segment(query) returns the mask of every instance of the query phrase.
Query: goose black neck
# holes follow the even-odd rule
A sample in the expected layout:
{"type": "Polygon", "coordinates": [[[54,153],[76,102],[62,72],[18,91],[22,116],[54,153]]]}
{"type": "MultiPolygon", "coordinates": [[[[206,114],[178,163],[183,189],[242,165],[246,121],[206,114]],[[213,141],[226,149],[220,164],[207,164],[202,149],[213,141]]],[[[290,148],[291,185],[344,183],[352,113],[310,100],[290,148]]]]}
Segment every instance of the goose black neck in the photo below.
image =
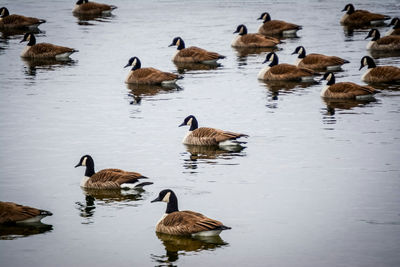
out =
{"type": "Polygon", "coordinates": [[[277,55],[276,54],[273,58],[273,59],[269,65],[271,67],[279,64],[279,60],[277,55]]]}
{"type": "Polygon", "coordinates": [[[238,34],[242,36],[247,34],[248,32],[246,27],[244,26],[243,25],[241,33],[238,34]]]}
{"type": "Polygon", "coordinates": [[[167,206],[166,213],[169,214],[173,212],[179,211],[178,208],[178,201],[176,196],[174,192],[171,192],[167,206]]]}
{"type": "Polygon", "coordinates": [[[331,78],[327,83],[327,85],[331,85],[335,84],[335,75],[334,77],[333,73],[331,78]]]}
{"type": "Polygon", "coordinates": [[[398,19],[394,24],[393,29],[399,29],[400,27],[400,22],[398,19]]]}
{"type": "Polygon", "coordinates": [[[192,117],[191,125],[189,131],[193,131],[197,129],[198,127],[198,123],[196,118],[194,117],[192,117]]]}
{"type": "Polygon", "coordinates": [[[298,58],[305,58],[306,54],[306,51],[304,47],[303,46],[302,51],[299,55],[298,58]]]}
{"type": "Polygon", "coordinates": [[[90,158],[87,158],[86,165],[85,176],[90,177],[94,175],[95,173],[94,165],[94,161],[90,158]]]}
{"type": "Polygon", "coordinates": [[[377,67],[376,66],[375,62],[372,60],[370,60],[366,63],[368,63],[368,69],[373,68],[377,67]]]}
{"type": "Polygon", "coordinates": [[[177,50],[181,50],[185,48],[185,44],[183,40],[181,39],[180,38],[179,44],[177,48],[177,50]]]}
{"type": "Polygon", "coordinates": [[[30,46],[32,46],[36,44],[36,39],[34,35],[32,34],[31,33],[29,41],[27,45],[30,46]]]}
{"type": "Polygon", "coordinates": [[[3,14],[2,13],[1,18],[3,18],[9,16],[9,12],[7,8],[4,7],[2,12],[3,14]]]}
{"type": "Polygon", "coordinates": [[[354,6],[353,5],[349,5],[349,10],[348,8],[347,14],[351,15],[352,14],[355,12],[354,6]]]}
{"type": "Polygon", "coordinates": [[[380,39],[380,33],[377,29],[375,32],[374,38],[373,36],[372,41],[378,41],[376,40],[380,39]]]}
{"type": "Polygon", "coordinates": [[[141,62],[138,60],[137,60],[135,65],[133,66],[131,70],[133,71],[141,68],[141,62]]]}

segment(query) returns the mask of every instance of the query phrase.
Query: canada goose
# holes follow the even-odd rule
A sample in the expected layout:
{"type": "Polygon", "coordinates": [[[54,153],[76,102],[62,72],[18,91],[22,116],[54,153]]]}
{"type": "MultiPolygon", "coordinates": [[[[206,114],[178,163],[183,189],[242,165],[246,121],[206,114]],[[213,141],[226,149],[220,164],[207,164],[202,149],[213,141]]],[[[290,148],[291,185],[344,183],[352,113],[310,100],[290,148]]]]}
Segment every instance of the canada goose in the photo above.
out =
{"type": "MultiPolygon", "coordinates": [[[[118,169],[105,169],[95,173],[94,165],[94,161],[90,155],[85,155],[81,157],[79,163],[74,167],[86,166],[85,175],[80,184],[81,187],[91,189],[109,189],[132,188],[136,188],[132,185],[140,179],[148,178],[139,173],[133,172],[129,172],[118,169]]],[[[141,183],[135,186],[137,187],[141,187],[141,183]]]]}
{"type": "Polygon", "coordinates": [[[124,83],[133,84],[174,84],[176,80],[182,78],[175,74],[167,72],[163,72],[159,70],[152,68],[141,68],[141,61],[136,57],[131,57],[128,62],[124,67],[133,66],[124,83]]]}
{"type": "Polygon", "coordinates": [[[351,82],[345,82],[335,83],[335,75],[331,72],[326,72],[321,80],[326,80],[327,84],[321,92],[321,97],[327,98],[338,99],[360,99],[371,98],[377,91],[373,88],[369,86],[361,86],[351,82]]]}
{"type": "Polygon", "coordinates": [[[0,224],[4,224],[27,223],[32,223],[39,222],[43,218],[47,216],[51,216],[52,214],[51,212],[44,210],[40,210],[32,207],[20,205],[12,202],[0,202],[0,224]]]}
{"type": "Polygon", "coordinates": [[[111,11],[117,8],[116,6],[112,5],[103,4],[95,2],[89,2],[89,0],[80,0],[78,1],[77,1],[75,6],[73,10],[73,13],[77,14],[86,15],[98,15],[111,13],[111,11]]]}
{"type": "Polygon", "coordinates": [[[268,36],[271,35],[296,36],[297,31],[302,29],[302,26],[301,26],[283,21],[279,20],[271,20],[269,13],[265,12],[264,11],[258,19],[259,20],[263,20],[263,24],[259,27],[258,32],[260,34],[268,36]]]}
{"type": "Polygon", "coordinates": [[[15,14],[9,15],[9,10],[5,7],[1,7],[0,10],[0,28],[7,29],[25,28],[34,29],[38,27],[41,24],[46,22],[46,20],[31,17],[27,17],[20,15],[15,14]]]}
{"type": "Polygon", "coordinates": [[[162,201],[167,203],[167,208],[165,213],[156,225],[156,232],[174,235],[190,235],[194,237],[199,236],[215,236],[220,234],[222,230],[232,229],[224,225],[219,221],[211,219],[199,213],[191,211],[178,211],[178,201],[174,192],[168,188],[160,192],[157,198],[151,201],[152,202],[162,201]]]}
{"type": "Polygon", "coordinates": [[[184,63],[196,63],[211,64],[215,64],[218,60],[226,57],[215,52],[210,52],[206,50],[196,47],[192,46],[192,47],[185,48],[185,44],[182,38],[178,37],[175,37],[172,42],[169,46],[177,46],[177,50],[172,59],[173,62],[184,63]]]}
{"type": "Polygon", "coordinates": [[[371,57],[367,56],[364,56],[361,60],[361,65],[359,69],[360,71],[363,67],[367,66],[367,70],[361,79],[366,82],[371,83],[382,83],[399,82],[400,80],[400,68],[392,66],[379,66],[377,67],[374,61],[371,57]]]}
{"type": "Polygon", "coordinates": [[[48,59],[52,58],[59,59],[66,59],[73,53],[79,51],[72,48],[64,47],[51,44],[47,43],[42,43],[36,44],[36,39],[33,33],[26,33],[20,43],[23,42],[28,41],[27,45],[21,54],[21,57],[25,58],[38,59],[48,59]]]}
{"type": "Polygon", "coordinates": [[[302,46],[298,46],[292,54],[298,54],[298,58],[296,64],[298,67],[311,69],[314,70],[320,70],[324,69],[331,70],[336,70],[340,69],[343,64],[349,63],[350,62],[339,57],[333,56],[327,56],[322,54],[318,54],[314,53],[306,55],[306,51],[304,47],[302,46]]]}
{"type": "Polygon", "coordinates": [[[315,73],[313,70],[305,68],[301,68],[294,65],[286,64],[279,64],[279,60],[277,55],[273,51],[272,53],[267,54],[266,58],[263,64],[269,61],[272,62],[260,71],[258,75],[258,79],[266,81],[314,81],[313,76],[315,73]]]}
{"type": "Polygon", "coordinates": [[[400,19],[396,17],[395,19],[394,17],[389,25],[393,25],[393,28],[386,33],[385,36],[394,35],[400,35],[400,19]]]}
{"type": "Polygon", "coordinates": [[[267,37],[263,35],[259,34],[248,34],[246,25],[240,24],[242,25],[239,25],[234,33],[239,33],[239,34],[233,41],[231,45],[232,47],[247,48],[255,48],[272,47],[276,47],[276,45],[282,42],[278,39],[271,37],[267,37]]]}
{"type": "Polygon", "coordinates": [[[371,29],[365,39],[372,37],[371,41],[367,44],[367,48],[368,50],[389,51],[393,51],[400,50],[400,36],[395,35],[385,36],[381,38],[380,36],[380,32],[376,29],[371,29]]]}
{"type": "Polygon", "coordinates": [[[198,123],[196,118],[192,114],[184,119],[183,123],[178,126],[190,126],[189,130],[183,140],[183,144],[188,145],[195,145],[218,146],[222,148],[233,146],[238,146],[243,143],[236,140],[241,137],[248,137],[248,135],[244,134],[225,131],[217,129],[204,127],[198,128],[198,123]]]}
{"type": "Polygon", "coordinates": [[[385,15],[373,13],[370,12],[365,10],[355,10],[354,6],[351,4],[347,4],[342,11],[346,11],[346,12],[343,16],[340,21],[342,25],[356,27],[375,25],[383,24],[385,20],[391,19],[390,18],[390,17],[385,15]]]}

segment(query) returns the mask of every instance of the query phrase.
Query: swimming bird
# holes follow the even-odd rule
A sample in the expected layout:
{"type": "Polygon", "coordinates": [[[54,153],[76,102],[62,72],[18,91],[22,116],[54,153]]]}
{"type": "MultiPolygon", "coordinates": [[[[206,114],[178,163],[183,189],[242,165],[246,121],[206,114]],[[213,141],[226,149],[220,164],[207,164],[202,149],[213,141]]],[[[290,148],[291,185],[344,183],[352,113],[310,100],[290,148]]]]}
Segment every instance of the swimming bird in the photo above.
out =
{"type": "Polygon", "coordinates": [[[35,29],[41,24],[46,22],[46,20],[32,17],[28,17],[20,15],[14,14],[10,15],[8,9],[5,7],[1,7],[0,10],[0,29],[13,29],[22,28],[35,29]]]}
{"type": "Polygon", "coordinates": [[[279,44],[282,43],[279,39],[271,37],[269,37],[259,34],[252,34],[247,32],[247,28],[245,25],[241,24],[242,25],[239,25],[234,33],[238,33],[239,35],[233,40],[231,45],[232,47],[245,48],[255,48],[272,47],[276,47],[278,43],[279,44]]]}
{"type": "Polygon", "coordinates": [[[380,32],[376,29],[371,29],[365,39],[372,37],[371,41],[367,44],[367,50],[384,51],[399,51],[400,49],[400,36],[394,35],[385,36],[381,38],[380,36],[380,32]]]}
{"type": "Polygon", "coordinates": [[[178,126],[190,126],[189,131],[186,135],[183,140],[183,144],[190,145],[197,145],[216,146],[229,148],[231,146],[238,146],[245,142],[240,142],[235,139],[242,137],[248,137],[248,135],[239,133],[230,132],[212,128],[202,127],[198,128],[198,123],[196,118],[192,114],[184,119],[183,123],[178,126]]]}
{"type": "Polygon", "coordinates": [[[177,50],[172,59],[173,62],[180,63],[196,63],[211,64],[215,64],[218,60],[226,57],[215,52],[210,52],[201,48],[196,47],[192,46],[192,47],[185,48],[185,43],[181,37],[175,37],[172,42],[169,46],[177,46],[177,50]]]}
{"type": "Polygon", "coordinates": [[[163,85],[174,84],[177,80],[183,78],[173,73],[163,72],[157,69],[153,68],[141,68],[141,61],[136,57],[131,57],[125,67],[133,66],[124,83],[133,84],[161,84],[163,85]]]}
{"type": "Polygon", "coordinates": [[[273,35],[294,36],[296,35],[297,31],[302,29],[302,26],[280,20],[271,20],[269,13],[265,12],[264,11],[258,19],[259,20],[263,20],[263,24],[259,27],[258,32],[260,34],[268,36],[273,35]]]}
{"type": "Polygon", "coordinates": [[[21,57],[25,58],[38,59],[53,59],[51,58],[60,59],[66,59],[73,53],[79,51],[72,48],[55,45],[47,43],[42,43],[36,44],[36,39],[33,33],[26,33],[20,43],[23,42],[28,41],[27,45],[21,54],[21,57]]]}
{"type": "Polygon", "coordinates": [[[165,213],[156,225],[156,232],[174,235],[191,235],[192,237],[201,236],[215,236],[220,235],[221,231],[231,229],[231,227],[224,226],[222,222],[207,217],[202,214],[188,210],[182,211],[178,211],[178,201],[174,192],[168,188],[160,192],[157,198],[151,201],[151,203],[161,201],[167,203],[167,208],[165,213]]]}
{"type": "Polygon", "coordinates": [[[393,25],[393,28],[388,31],[385,35],[385,36],[394,35],[400,35],[400,20],[397,16],[395,19],[394,17],[389,25],[393,25]]]}
{"type": "Polygon", "coordinates": [[[131,188],[140,187],[143,185],[141,184],[134,186],[132,185],[140,180],[138,179],[143,179],[148,178],[136,172],[131,172],[125,171],[118,169],[104,169],[95,173],[93,158],[89,155],[85,155],[81,157],[79,163],[74,167],[86,166],[85,175],[80,184],[81,187],[89,189],[112,189],[131,188]]]}
{"type": "Polygon", "coordinates": [[[385,15],[374,13],[364,10],[355,10],[354,6],[351,4],[347,4],[342,11],[346,11],[346,12],[342,17],[340,21],[342,25],[356,27],[375,25],[383,24],[385,20],[391,19],[390,18],[390,17],[385,15]]]}
{"type": "Polygon", "coordinates": [[[311,69],[314,70],[321,70],[325,69],[330,70],[336,70],[340,69],[343,64],[349,63],[350,62],[339,57],[333,56],[327,56],[322,54],[318,54],[314,53],[306,55],[306,49],[302,46],[298,46],[292,54],[298,54],[298,58],[296,64],[298,67],[311,69]]]}
{"type": "Polygon", "coordinates": [[[274,52],[270,52],[272,53],[267,54],[266,58],[263,64],[270,61],[271,63],[260,71],[258,75],[258,79],[266,81],[314,81],[313,77],[316,73],[310,69],[298,67],[294,65],[288,64],[279,64],[279,58],[274,52]]]}
{"type": "Polygon", "coordinates": [[[361,65],[359,69],[360,71],[363,67],[367,66],[367,70],[364,74],[361,79],[362,80],[369,83],[383,83],[400,82],[400,68],[392,66],[377,66],[372,58],[368,56],[364,56],[361,60],[361,65]]]}
{"type": "Polygon", "coordinates": [[[47,216],[51,216],[52,214],[51,212],[44,210],[37,209],[32,207],[20,205],[12,202],[0,202],[0,224],[4,224],[27,223],[32,223],[39,222],[43,218],[47,216]]]}
{"type": "Polygon", "coordinates": [[[373,87],[367,86],[361,86],[351,82],[345,82],[335,83],[335,75],[331,72],[326,72],[321,80],[326,80],[327,82],[326,86],[322,90],[320,95],[325,98],[340,99],[360,99],[371,98],[377,91],[373,87]]]}
{"type": "Polygon", "coordinates": [[[108,14],[112,11],[117,8],[117,7],[113,5],[109,5],[95,2],[89,2],[89,0],[81,0],[77,1],[75,6],[73,10],[73,13],[83,15],[95,15],[108,14]]]}

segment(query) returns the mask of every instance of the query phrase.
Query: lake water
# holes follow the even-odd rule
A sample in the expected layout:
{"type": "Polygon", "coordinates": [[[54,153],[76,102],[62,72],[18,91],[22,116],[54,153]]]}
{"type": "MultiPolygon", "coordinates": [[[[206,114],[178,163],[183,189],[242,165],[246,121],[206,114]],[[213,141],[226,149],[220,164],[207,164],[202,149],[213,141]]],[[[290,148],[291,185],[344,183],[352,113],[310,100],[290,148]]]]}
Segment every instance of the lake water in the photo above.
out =
{"type": "MultiPolygon", "coordinates": [[[[366,54],[367,29],[348,34],[339,23],[346,1],[112,1],[118,8],[112,16],[83,22],[71,14],[74,1],[13,1],[2,2],[11,12],[46,19],[47,23],[41,25],[37,40],[76,48],[80,51],[72,55],[70,62],[48,65],[35,65],[20,59],[20,54],[25,45],[19,43],[23,35],[3,35],[0,39],[0,193],[2,201],[11,201],[52,211],[54,215],[42,221],[51,227],[24,237],[12,236],[0,241],[0,266],[154,266],[159,265],[204,266],[400,266],[400,86],[381,86],[373,102],[327,102],[319,97],[323,84],[266,84],[256,79],[267,52],[246,55],[229,47],[237,25],[244,24],[254,33],[260,24],[256,19],[267,10],[273,19],[280,19],[303,25],[298,38],[286,39],[277,52],[281,62],[294,63],[297,56],[291,54],[297,46],[303,45],[308,52],[339,56],[350,61],[336,76],[336,80],[361,83],[360,58],[366,54]],[[183,71],[178,89],[126,87],[124,80],[129,71],[123,68],[131,56],[139,56],[143,67],[154,67],[165,71],[178,72],[171,60],[175,48],[168,46],[175,36],[181,36],[188,46],[194,45],[226,55],[219,68],[183,71]],[[164,188],[172,188],[178,196],[180,209],[198,211],[231,227],[215,240],[206,241],[155,234],[155,225],[166,209],[165,203],[149,203],[164,188]],[[141,192],[128,192],[104,195],[86,194],[79,186],[85,169],[74,168],[83,154],[92,154],[97,169],[118,168],[140,172],[155,183],[141,192]],[[232,153],[216,150],[201,150],[184,146],[181,142],[188,129],[178,126],[190,113],[197,117],[200,125],[249,134],[245,150],[232,153]]],[[[400,16],[400,3],[396,1],[363,1],[355,7],[395,16],[400,16]]],[[[376,64],[400,66],[400,57],[387,56],[376,59],[376,64]]],[[[380,27],[381,34],[390,27],[380,27]]]]}

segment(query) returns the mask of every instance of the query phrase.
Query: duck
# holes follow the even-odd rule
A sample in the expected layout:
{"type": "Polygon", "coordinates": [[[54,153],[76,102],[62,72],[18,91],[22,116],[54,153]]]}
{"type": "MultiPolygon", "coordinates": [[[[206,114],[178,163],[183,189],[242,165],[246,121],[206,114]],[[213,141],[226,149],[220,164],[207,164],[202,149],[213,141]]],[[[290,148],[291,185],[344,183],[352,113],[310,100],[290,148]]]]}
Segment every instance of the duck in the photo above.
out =
{"type": "Polygon", "coordinates": [[[182,78],[182,77],[172,73],[167,72],[163,72],[157,69],[153,68],[141,68],[141,62],[139,58],[135,57],[131,57],[125,67],[133,66],[124,83],[131,84],[135,84],[158,85],[162,85],[175,84],[177,80],[182,78]]]}
{"type": "Polygon", "coordinates": [[[381,38],[379,30],[375,29],[371,29],[365,39],[372,37],[371,41],[367,44],[367,50],[384,51],[399,51],[400,49],[400,36],[394,35],[385,36],[381,38]]]}
{"type": "Polygon", "coordinates": [[[400,68],[392,66],[377,66],[372,58],[368,56],[364,56],[361,60],[361,65],[359,69],[360,71],[363,67],[367,66],[367,70],[362,77],[361,80],[365,82],[372,83],[385,83],[400,82],[400,68]]]}
{"type": "Polygon", "coordinates": [[[226,226],[221,222],[207,217],[200,213],[187,210],[183,211],[178,211],[178,200],[174,192],[170,189],[163,189],[159,194],[157,198],[151,201],[151,203],[158,202],[166,202],[167,204],[166,212],[158,222],[156,226],[156,232],[172,235],[199,237],[204,237],[217,236],[224,230],[232,229],[230,227],[226,226]]]}
{"type": "Polygon", "coordinates": [[[346,12],[342,17],[340,21],[342,25],[346,26],[357,27],[367,26],[374,25],[379,25],[384,23],[384,21],[390,19],[390,16],[374,13],[364,10],[355,10],[354,5],[350,3],[343,8],[342,12],[346,11],[346,12]]]}
{"type": "Polygon", "coordinates": [[[234,33],[238,33],[238,36],[233,40],[231,45],[232,47],[241,48],[262,48],[266,47],[270,48],[275,47],[279,44],[282,43],[279,39],[271,37],[269,37],[259,34],[250,34],[247,32],[247,28],[245,25],[241,24],[242,25],[239,25],[234,33]]]}
{"type": "Polygon", "coordinates": [[[336,70],[340,69],[343,64],[349,63],[349,61],[336,56],[329,56],[321,54],[314,53],[306,55],[306,49],[302,46],[298,46],[292,54],[298,54],[298,58],[296,64],[296,66],[303,68],[307,68],[313,70],[321,70],[325,69],[330,70],[336,70]]]}
{"type": "Polygon", "coordinates": [[[139,184],[135,186],[133,185],[141,179],[147,179],[148,177],[136,172],[130,172],[118,169],[104,169],[100,171],[96,172],[95,171],[93,158],[89,155],[85,155],[81,157],[79,163],[74,167],[86,166],[85,175],[80,184],[81,187],[85,189],[115,189],[136,188],[141,187],[149,184],[148,182],[139,184]]]}
{"type": "Polygon", "coordinates": [[[39,209],[27,206],[22,205],[12,202],[4,202],[0,201],[0,224],[8,224],[31,223],[36,223],[42,221],[40,220],[47,216],[52,216],[52,213],[49,211],[39,209]]]}
{"type": "Polygon", "coordinates": [[[260,71],[258,75],[258,80],[271,81],[300,81],[307,82],[314,81],[313,77],[316,73],[310,69],[299,67],[289,64],[279,64],[279,58],[274,52],[270,52],[272,53],[267,54],[266,58],[263,64],[270,61],[271,63],[260,71]]]}
{"type": "Polygon", "coordinates": [[[287,22],[279,20],[271,20],[269,13],[265,12],[261,14],[261,16],[257,19],[259,20],[263,20],[263,24],[259,27],[258,32],[260,34],[267,36],[275,35],[288,36],[295,36],[297,32],[297,31],[302,29],[302,26],[287,22]]]}
{"type": "Polygon", "coordinates": [[[386,33],[385,36],[395,35],[397,35],[395,36],[400,35],[400,19],[397,17],[392,19],[390,24],[388,25],[393,25],[393,28],[386,33]]]}
{"type": "Polygon", "coordinates": [[[36,44],[36,39],[33,33],[26,33],[20,43],[27,41],[29,42],[21,54],[21,57],[25,58],[36,59],[60,59],[60,60],[69,58],[72,53],[78,52],[79,51],[72,48],[45,43],[36,44]]]}
{"type": "Polygon", "coordinates": [[[73,8],[73,12],[74,14],[87,15],[97,15],[108,14],[112,12],[113,10],[117,8],[117,7],[113,5],[109,5],[95,2],[89,2],[89,0],[79,0],[78,2],[77,0],[75,7],[73,8]]]}
{"type": "Polygon", "coordinates": [[[8,9],[5,7],[1,7],[0,10],[0,29],[20,29],[22,28],[35,29],[41,24],[46,22],[46,20],[32,17],[28,17],[21,15],[14,14],[10,15],[8,9]]]}
{"type": "Polygon", "coordinates": [[[186,126],[190,126],[189,130],[183,140],[183,144],[188,145],[218,146],[222,148],[227,148],[232,147],[239,146],[245,142],[243,142],[236,140],[242,137],[248,137],[248,135],[240,133],[236,133],[222,130],[213,128],[203,127],[198,128],[198,122],[194,115],[188,115],[184,120],[178,127],[186,126]]]}
{"type": "Polygon", "coordinates": [[[326,86],[322,90],[320,95],[324,98],[337,99],[368,99],[372,98],[372,96],[378,92],[373,87],[367,86],[363,86],[350,82],[345,82],[335,83],[335,75],[331,72],[326,72],[321,80],[326,80],[327,82],[326,86]]]}
{"type": "Polygon", "coordinates": [[[173,62],[178,63],[194,63],[211,64],[215,64],[220,59],[226,58],[226,57],[215,52],[211,52],[197,47],[192,46],[192,47],[185,48],[185,43],[181,37],[175,37],[169,47],[173,46],[177,46],[177,50],[172,59],[173,62]]]}

